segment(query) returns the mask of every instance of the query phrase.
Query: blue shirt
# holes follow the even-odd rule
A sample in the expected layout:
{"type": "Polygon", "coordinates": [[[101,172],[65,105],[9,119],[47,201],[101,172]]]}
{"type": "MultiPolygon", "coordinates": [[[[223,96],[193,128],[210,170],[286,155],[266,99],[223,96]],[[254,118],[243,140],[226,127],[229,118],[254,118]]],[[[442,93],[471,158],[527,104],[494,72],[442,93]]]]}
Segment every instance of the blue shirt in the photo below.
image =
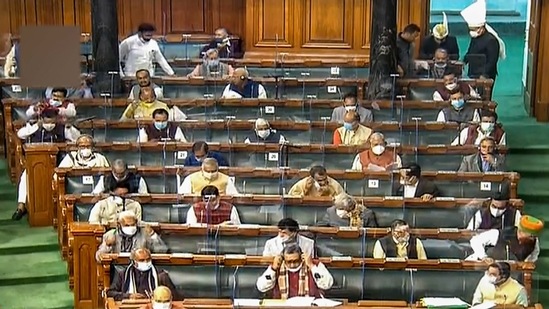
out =
{"type": "MultiPolygon", "coordinates": [[[[208,152],[207,157],[216,159],[218,163],[218,166],[229,166],[228,162],[227,161],[220,153],[216,152],[208,152]]],[[[195,153],[191,153],[186,159],[184,163],[185,166],[201,166],[202,162],[197,160],[194,154],[195,153]]]]}

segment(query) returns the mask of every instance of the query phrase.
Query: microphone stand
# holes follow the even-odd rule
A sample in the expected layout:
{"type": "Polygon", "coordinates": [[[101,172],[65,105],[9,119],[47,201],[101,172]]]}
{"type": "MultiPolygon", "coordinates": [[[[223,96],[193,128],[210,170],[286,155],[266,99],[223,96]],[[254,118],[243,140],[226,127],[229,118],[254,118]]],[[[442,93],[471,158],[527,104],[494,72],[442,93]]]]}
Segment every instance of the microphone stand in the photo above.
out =
{"type": "Polygon", "coordinates": [[[420,122],[422,118],[420,117],[413,117],[411,118],[414,122],[415,120],[415,137],[414,152],[415,160],[417,163],[418,157],[419,137],[419,122],[420,122]]]}
{"type": "Polygon", "coordinates": [[[140,133],[141,125],[139,117],[136,122],[136,127],[138,139],[137,145],[138,147],[138,151],[139,165],[142,165],[141,147],[140,133]]]}
{"type": "MultiPolygon", "coordinates": [[[[166,155],[166,146],[168,138],[167,139],[163,139],[162,148],[162,165],[165,170],[166,164],[166,160],[167,162],[166,155]]],[[[163,184],[162,193],[165,194],[166,194],[167,179],[166,178],[166,172],[163,172],[163,184]]]]}
{"type": "Polygon", "coordinates": [[[186,65],[189,60],[188,53],[188,40],[191,36],[191,34],[182,34],[183,40],[184,38],[185,50],[185,59],[186,65]]]}
{"type": "Polygon", "coordinates": [[[394,104],[394,100],[396,96],[396,78],[400,76],[397,74],[391,74],[390,76],[392,79],[391,99],[391,116],[393,121],[396,119],[395,115],[394,104]]]}
{"type": "Polygon", "coordinates": [[[232,142],[233,144],[231,137],[231,121],[237,118],[234,116],[226,116],[227,132],[227,136],[229,148],[229,165],[231,166],[233,165],[232,152],[232,142]]]}
{"type": "Polygon", "coordinates": [[[321,143],[322,157],[322,164],[324,167],[325,163],[325,149],[326,139],[327,123],[330,119],[330,117],[321,117],[321,120],[323,120],[323,127],[321,143]]]}
{"type": "MultiPolygon", "coordinates": [[[[104,116],[105,120],[111,119],[110,118],[108,115],[109,103],[109,102],[108,98],[112,97],[110,93],[101,93],[100,95],[104,100],[104,116]]],[[[108,140],[107,139],[108,129],[108,121],[106,121],[104,131],[104,141],[108,140]]]]}

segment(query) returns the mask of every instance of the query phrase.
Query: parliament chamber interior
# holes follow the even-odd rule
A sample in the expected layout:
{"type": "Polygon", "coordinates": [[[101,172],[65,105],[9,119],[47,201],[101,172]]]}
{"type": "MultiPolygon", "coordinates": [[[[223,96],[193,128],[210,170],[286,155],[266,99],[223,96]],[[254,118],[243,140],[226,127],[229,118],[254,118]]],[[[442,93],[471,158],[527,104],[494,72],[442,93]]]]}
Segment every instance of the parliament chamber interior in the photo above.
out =
{"type": "Polygon", "coordinates": [[[549,306],[549,241],[543,229],[549,206],[549,91],[544,80],[549,63],[548,4],[541,0],[269,0],[0,0],[0,45],[1,131],[0,247],[0,308],[13,309],[136,309],[300,307],[379,308],[536,308],[549,306]],[[77,68],[77,84],[64,84],[58,79],[69,66],[77,68]],[[53,72],[24,65],[56,62],[53,72]],[[74,43],[60,33],[76,33],[74,43]],[[30,30],[43,35],[31,39],[30,30]]]}

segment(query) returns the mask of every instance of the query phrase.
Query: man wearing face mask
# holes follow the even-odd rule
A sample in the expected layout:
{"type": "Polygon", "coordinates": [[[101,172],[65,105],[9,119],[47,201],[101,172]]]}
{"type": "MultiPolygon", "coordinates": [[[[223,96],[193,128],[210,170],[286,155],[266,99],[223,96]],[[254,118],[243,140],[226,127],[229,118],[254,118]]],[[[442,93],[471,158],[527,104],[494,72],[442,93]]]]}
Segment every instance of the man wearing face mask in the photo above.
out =
{"type": "Polygon", "coordinates": [[[471,122],[480,122],[480,117],[477,109],[468,106],[463,94],[458,87],[457,89],[450,91],[450,96],[451,106],[443,108],[439,113],[437,117],[437,122],[457,122],[462,127],[466,127],[471,122]]]}
{"type": "Polygon", "coordinates": [[[518,226],[522,215],[519,210],[509,204],[509,197],[506,189],[501,192],[495,192],[491,198],[489,207],[478,210],[470,221],[467,227],[468,230],[478,230],[501,229],[509,227],[518,226]]]}
{"type": "Polygon", "coordinates": [[[459,48],[456,37],[449,34],[449,30],[447,17],[444,11],[443,14],[443,22],[434,26],[432,31],[432,35],[428,36],[422,41],[420,49],[420,55],[419,59],[432,59],[434,56],[436,59],[436,51],[440,49],[444,49],[449,55],[451,60],[459,60],[459,48]]]}
{"type": "Polygon", "coordinates": [[[468,65],[469,70],[468,75],[471,78],[477,78],[481,77],[488,78],[495,80],[498,73],[497,67],[499,58],[504,59],[506,58],[505,44],[494,29],[486,23],[486,0],[478,0],[460,12],[462,16],[468,25],[471,38],[468,50],[464,58],[464,63],[468,65]]]}
{"type": "Polygon", "coordinates": [[[309,172],[309,176],[300,180],[292,186],[288,193],[291,196],[311,196],[315,197],[322,196],[329,196],[333,197],[340,194],[344,191],[343,187],[334,179],[328,176],[326,169],[322,166],[313,166],[309,172]]]}
{"type": "Polygon", "coordinates": [[[501,125],[497,123],[498,115],[490,110],[484,110],[480,110],[481,124],[472,124],[462,130],[460,134],[452,143],[452,145],[479,145],[481,140],[485,137],[488,136],[492,137],[495,141],[497,145],[506,145],[506,135],[501,125]]]}
{"type": "Polygon", "coordinates": [[[229,203],[221,200],[218,188],[210,185],[204,187],[201,192],[202,201],[194,204],[189,209],[186,216],[186,224],[191,224],[226,225],[240,225],[241,223],[236,207],[229,203]]]}
{"type": "Polygon", "coordinates": [[[363,171],[380,171],[391,170],[395,168],[400,168],[402,164],[400,156],[390,149],[386,148],[387,144],[382,133],[376,132],[370,136],[369,141],[370,148],[356,155],[351,168],[352,170],[363,171]]]}
{"type": "Polygon", "coordinates": [[[44,102],[40,102],[36,104],[29,106],[26,112],[26,116],[30,119],[41,115],[44,110],[52,110],[50,109],[58,110],[58,114],[63,117],[76,117],[76,112],[75,105],[71,101],[66,99],[68,92],[66,88],[53,88],[51,93],[51,97],[44,102]]]}
{"type": "Polygon", "coordinates": [[[207,143],[203,141],[198,141],[193,144],[191,154],[187,155],[186,160],[185,158],[184,166],[201,166],[205,158],[212,158],[217,161],[219,166],[229,166],[229,164],[225,158],[219,152],[210,151],[207,143]]]}
{"type": "Polygon", "coordinates": [[[365,144],[368,140],[373,131],[372,129],[361,124],[360,123],[360,118],[359,114],[353,111],[350,111],[345,114],[344,119],[344,125],[334,130],[333,137],[333,145],[360,145],[365,144]]]}
{"type": "Polygon", "coordinates": [[[101,244],[96,253],[96,259],[99,263],[102,254],[117,253],[128,253],[139,248],[146,248],[155,253],[165,253],[169,250],[166,245],[157,233],[153,230],[151,226],[147,225],[143,228],[138,226],[138,221],[134,212],[126,211],[119,214],[118,223],[118,227],[110,230],[105,233],[101,244]]]}
{"type": "Polygon", "coordinates": [[[175,300],[180,300],[176,289],[167,272],[157,268],[153,265],[150,251],[145,248],[138,248],[131,251],[131,261],[129,266],[123,271],[117,271],[110,286],[107,291],[107,297],[112,298],[116,301],[120,301],[126,299],[147,299],[162,286],[169,291],[175,300]]]}
{"type": "Polygon", "coordinates": [[[148,194],[147,184],[143,178],[137,174],[132,172],[128,171],[128,167],[126,163],[121,159],[117,159],[113,162],[112,171],[110,174],[100,177],[97,184],[91,194],[97,194],[106,193],[112,192],[118,183],[124,183],[128,184],[129,192],[131,194],[148,194]]]}
{"type": "Polygon", "coordinates": [[[424,247],[420,239],[410,235],[409,226],[405,221],[398,219],[392,222],[391,227],[391,233],[388,235],[376,241],[373,250],[373,258],[379,259],[392,258],[421,259],[425,260],[427,258],[424,247]]]}
{"type": "Polygon", "coordinates": [[[477,153],[470,155],[464,156],[460,166],[457,172],[472,172],[476,173],[497,172],[505,171],[505,156],[497,154],[495,140],[489,136],[485,136],[481,141],[477,153]]]}
{"type": "Polygon", "coordinates": [[[536,262],[540,253],[539,240],[538,235],[542,232],[544,225],[543,221],[528,215],[523,215],[519,222],[518,227],[512,227],[501,230],[493,229],[473,236],[469,242],[474,253],[465,260],[482,260],[490,263],[494,260],[514,260],[522,262],[536,262]]]}
{"type": "Polygon", "coordinates": [[[187,116],[175,105],[171,110],[165,102],[158,101],[152,87],[142,87],[140,90],[139,101],[135,101],[129,104],[123,113],[120,119],[122,121],[133,119],[140,120],[151,120],[153,112],[158,109],[165,109],[169,114],[168,121],[181,121],[187,119],[187,116]]]}
{"type": "Polygon", "coordinates": [[[505,262],[497,262],[489,265],[485,275],[481,279],[478,284],[473,296],[472,306],[479,305],[486,302],[491,302],[500,305],[519,305],[523,307],[528,307],[528,297],[526,289],[516,280],[511,277],[511,267],[509,263],[505,262]]]}
{"type": "Polygon", "coordinates": [[[372,228],[378,227],[377,220],[374,212],[363,205],[358,203],[350,196],[345,193],[342,193],[334,198],[334,205],[328,208],[324,217],[318,225],[321,226],[335,227],[372,228]]]}
{"type": "Polygon", "coordinates": [[[359,104],[358,101],[357,95],[353,93],[349,93],[344,96],[343,101],[343,106],[339,106],[335,108],[332,113],[331,120],[329,121],[334,122],[343,123],[346,112],[352,111],[358,113],[361,123],[370,123],[374,121],[373,117],[373,113],[359,104]]]}
{"type": "Polygon", "coordinates": [[[155,95],[158,100],[164,100],[163,89],[151,81],[151,77],[149,71],[146,69],[141,69],[136,71],[135,76],[136,76],[137,84],[132,87],[128,96],[128,100],[133,101],[140,97],[141,88],[146,87],[151,87],[154,91],[155,95]]]}
{"type": "Polygon", "coordinates": [[[217,161],[213,158],[206,158],[203,162],[201,171],[195,172],[186,177],[181,185],[178,189],[178,194],[200,194],[203,189],[207,186],[213,186],[217,188],[221,195],[237,195],[239,194],[236,188],[233,180],[229,176],[218,171],[219,167],[217,161]]]}
{"type": "Polygon", "coordinates": [[[433,101],[451,101],[451,92],[454,92],[457,88],[462,93],[463,93],[465,98],[472,99],[481,99],[480,95],[468,84],[466,82],[460,81],[458,79],[457,73],[452,68],[447,68],[442,78],[444,83],[437,85],[436,90],[433,94],[433,101]]]}
{"type": "Polygon", "coordinates": [[[333,284],[333,277],[321,261],[313,261],[311,256],[303,253],[298,244],[293,243],[287,246],[283,249],[282,254],[275,257],[271,266],[257,279],[256,286],[259,291],[263,293],[270,292],[270,299],[287,299],[300,296],[309,296],[317,298],[323,297],[323,292],[331,288],[333,284]]]}
{"type": "Polygon", "coordinates": [[[314,256],[314,240],[311,239],[299,234],[299,225],[297,221],[291,218],[284,218],[278,222],[278,235],[268,240],[265,244],[263,252],[263,256],[279,256],[285,247],[291,244],[297,244],[304,253],[309,256],[314,256]]]}
{"type": "MultiPolygon", "coordinates": [[[[33,124],[28,123],[17,131],[17,136],[28,143],[56,143],[75,142],[80,135],[80,133],[74,126],[68,127],[58,122],[58,109],[47,109],[42,112],[38,121],[33,124]]],[[[27,186],[27,173],[25,169],[21,175],[18,187],[18,205],[16,210],[12,216],[12,220],[20,220],[27,212],[26,206],[28,189],[27,186]]]]}
{"type": "Polygon", "coordinates": [[[258,118],[255,122],[254,133],[245,139],[244,143],[248,144],[253,143],[267,143],[271,144],[275,143],[284,144],[286,140],[283,135],[278,132],[270,127],[270,125],[268,121],[262,118],[258,118]]]}
{"type": "Polygon", "coordinates": [[[231,37],[228,32],[226,28],[219,28],[215,30],[214,39],[207,45],[202,48],[201,52],[201,56],[205,54],[209,50],[214,49],[219,52],[219,57],[224,59],[227,58],[241,58],[242,56],[241,40],[237,38],[231,37]]]}
{"type": "Polygon", "coordinates": [[[70,168],[74,167],[79,168],[108,167],[111,167],[106,157],[99,153],[93,151],[94,145],[95,144],[93,138],[89,135],[84,134],[79,136],[76,140],[77,151],[72,151],[67,154],[60,163],[58,167],[61,168],[70,168]]]}
{"type": "Polygon", "coordinates": [[[224,89],[222,96],[222,98],[227,99],[238,99],[242,98],[247,99],[253,98],[262,99],[266,99],[267,95],[265,89],[261,84],[254,81],[250,79],[248,71],[244,68],[237,68],[234,72],[230,82],[224,89]]]}
{"type": "Polygon", "coordinates": [[[416,76],[416,69],[420,68],[427,69],[429,68],[427,62],[425,61],[416,60],[414,53],[415,49],[414,41],[420,36],[420,32],[421,30],[417,24],[408,24],[402,32],[398,33],[396,41],[397,51],[397,69],[400,76],[406,78],[412,78],[416,76]]]}
{"type": "Polygon", "coordinates": [[[165,140],[175,141],[187,143],[186,137],[180,127],[172,122],[168,122],[169,114],[167,110],[161,108],[154,111],[152,115],[154,122],[145,126],[139,130],[138,142],[144,143],[147,142],[157,142],[165,140]]]}
{"type": "Polygon", "coordinates": [[[232,76],[234,72],[234,68],[230,65],[219,61],[219,53],[217,49],[209,49],[205,54],[202,64],[197,65],[193,71],[186,76],[190,78],[196,77],[213,78],[221,78],[226,79],[232,76]]]}
{"type": "Polygon", "coordinates": [[[168,287],[164,286],[159,286],[153,291],[153,296],[151,300],[151,303],[143,306],[139,309],[184,309],[184,307],[180,305],[173,302],[172,292],[168,287]]]}
{"type": "Polygon", "coordinates": [[[147,69],[152,77],[155,73],[154,63],[158,63],[164,72],[170,76],[175,76],[175,73],[163,55],[156,40],[153,39],[153,35],[156,30],[152,24],[143,23],[139,25],[137,34],[131,36],[123,40],[119,46],[119,54],[120,62],[125,64],[123,69],[120,65],[120,77],[130,76],[134,76],[139,69],[147,69]]]}
{"type": "Polygon", "coordinates": [[[110,196],[96,203],[92,208],[88,220],[90,224],[96,224],[107,225],[116,222],[120,213],[127,211],[134,213],[138,221],[140,221],[142,217],[142,209],[141,204],[127,197],[129,190],[129,185],[126,183],[117,183],[110,196]]]}
{"type": "Polygon", "coordinates": [[[395,183],[393,187],[393,196],[402,196],[405,198],[420,198],[426,202],[431,200],[439,195],[439,191],[435,183],[422,177],[421,176],[421,168],[416,162],[404,167],[400,170],[400,181],[395,183]]]}

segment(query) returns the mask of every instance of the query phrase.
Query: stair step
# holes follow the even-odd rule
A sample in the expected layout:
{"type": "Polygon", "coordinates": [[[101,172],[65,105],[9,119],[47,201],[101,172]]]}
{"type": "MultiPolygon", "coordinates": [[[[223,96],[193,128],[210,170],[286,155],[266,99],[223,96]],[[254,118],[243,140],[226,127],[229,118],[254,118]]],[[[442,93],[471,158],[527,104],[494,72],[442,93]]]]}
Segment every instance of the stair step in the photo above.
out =
{"type": "Polygon", "coordinates": [[[39,283],[20,285],[15,287],[5,286],[0,286],[0,308],[19,309],[63,309],[74,308],[74,298],[73,293],[69,290],[67,282],[52,282],[47,284],[39,283]],[[26,291],[29,296],[25,297],[22,296],[18,297],[15,296],[15,291],[26,291]]]}
{"type": "Polygon", "coordinates": [[[57,234],[52,227],[46,227],[28,228],[28,223],[24,222],[22,218],[18,225],[12,226],[0,224],[0,237],[3,241],[0,244],[0,255],[9,255],[37,252],[54,251],[59,253],[57,234]]]}
{"type": "Polygon", "coordinates": [[[66,265],[58,252],[53,251],[51,252],[46,252],[19,254],[5,255],[0,256],[0,265],[9,265],[9,267],[0,268],[0,286],[30,283],[60,281],[65,281],[68,279],[66,265]]]}

